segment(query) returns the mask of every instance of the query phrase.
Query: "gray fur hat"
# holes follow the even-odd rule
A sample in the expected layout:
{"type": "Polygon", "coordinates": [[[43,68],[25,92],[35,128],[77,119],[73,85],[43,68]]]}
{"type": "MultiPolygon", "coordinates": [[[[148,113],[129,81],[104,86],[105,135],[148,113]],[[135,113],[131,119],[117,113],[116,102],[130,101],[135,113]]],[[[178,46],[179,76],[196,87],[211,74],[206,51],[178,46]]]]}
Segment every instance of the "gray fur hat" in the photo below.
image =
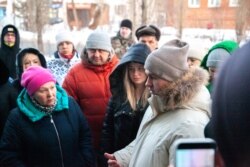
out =
{"type": "Polygon", "coordinates": [[[206,65],[208,67],[215,67],[217,68],[229,55],[230,57],[230,53],[224,49],[220,48],[216,48],[218,49],[215,49],[209,53],[206,65]]]}
{"type": "Polygon", "coordinates": [[[96,30],[92,32],[88,37],[86,43],[86,49],[101,49],[106,51],[111,52],[112,48],[111,41],[110,37],[107,32],[102,31],[98,30],[96,30]]]}
{"type": "Polygon", "coordinates": [[[174,81],[179,78],[184,74],[184,72],[188,71],[187,55],[189,47],[187,43],[182,41],[178,39],[175,39],[168,42],[163,45],[158,49],[152,52],[148,57],[145,63],[144,68],[149,71],[149,72],[158,76],[163,79],[167,80],[168,81],[174,81]]]}

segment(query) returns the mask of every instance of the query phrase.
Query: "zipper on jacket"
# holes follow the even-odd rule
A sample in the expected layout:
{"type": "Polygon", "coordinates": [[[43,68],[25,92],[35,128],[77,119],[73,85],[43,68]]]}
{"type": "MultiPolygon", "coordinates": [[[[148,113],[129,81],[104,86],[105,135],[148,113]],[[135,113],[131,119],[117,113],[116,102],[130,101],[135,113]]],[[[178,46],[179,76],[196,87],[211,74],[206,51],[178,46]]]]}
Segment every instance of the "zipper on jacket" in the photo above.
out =
{"type": "Polygon", "coordinates": [[[50,122],[52,123],[56,133],[59,146],[62,163],[61,161],[62,164],[62,167],[64,167],[64,161],[63,157],[62,148],[60,140],[59,134],[53,119],[52,115],[50,113],[49,117],[50,115],[50,122]]]}

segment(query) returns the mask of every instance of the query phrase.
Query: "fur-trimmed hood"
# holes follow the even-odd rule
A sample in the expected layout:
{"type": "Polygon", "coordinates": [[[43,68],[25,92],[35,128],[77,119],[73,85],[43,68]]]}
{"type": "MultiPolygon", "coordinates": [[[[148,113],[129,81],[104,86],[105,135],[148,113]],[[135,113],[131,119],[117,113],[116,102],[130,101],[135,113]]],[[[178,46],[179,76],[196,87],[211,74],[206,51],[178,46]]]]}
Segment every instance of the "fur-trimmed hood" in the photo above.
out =
{"type": "Polygon", "coordinates": [[[159,96],[155,95],[152,96],[149,100],[150,103],[153,109],[154,108],[158,113],[161,112],[165,112],[183,108],[195,110],[200,110],[206,112],[209,116],[210,114],[210,105],[211,101],[209,91],[203,86],[207,83],[208,79],[208,73],[204,69],[198,68],[191,68],[181,78],[173,82],[167,87],[162,89],[159,96]]]}

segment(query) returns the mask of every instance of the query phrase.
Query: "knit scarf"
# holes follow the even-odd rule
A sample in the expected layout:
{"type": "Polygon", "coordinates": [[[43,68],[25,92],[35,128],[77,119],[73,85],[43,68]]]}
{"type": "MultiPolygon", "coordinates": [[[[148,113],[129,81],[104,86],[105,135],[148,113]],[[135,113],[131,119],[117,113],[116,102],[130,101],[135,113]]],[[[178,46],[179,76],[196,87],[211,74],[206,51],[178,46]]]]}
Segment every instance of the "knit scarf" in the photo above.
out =
{"type": "Polygon", "coordinates": [[[75,52],[72,53],[67,55],[59,53],[57,54],[60,54],[61,57],[65,59],[71,60],[74,56],[75,52]]]}
{"type": "Polygon", "coordinates": [[[17,99],[17,105],[21,112],[25,114],[32,122],[35,122],[40,120],[44,117],[54,113],[55,112],[61,112],[65,109],[68,109],[69,107],[68,96],[65,90],[58,85],[56,85],[57,90],[56,95],[56,102],[52,107],[48,107],[42,106],[35,101],[32,97],[29,96],[26,89],[23,89],[19,95],[17,99]]]}

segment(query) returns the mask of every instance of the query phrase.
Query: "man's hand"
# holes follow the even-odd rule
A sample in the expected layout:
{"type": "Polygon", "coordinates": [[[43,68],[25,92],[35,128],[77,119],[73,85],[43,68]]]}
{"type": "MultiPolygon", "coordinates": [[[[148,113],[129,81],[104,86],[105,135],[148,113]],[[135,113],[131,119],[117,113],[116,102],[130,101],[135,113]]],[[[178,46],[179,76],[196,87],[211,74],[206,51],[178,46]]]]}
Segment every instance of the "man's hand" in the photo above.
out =
{"type": "Polygon", "coordinates": [[[111,167],[121,167],[118,163],[114,155],[112,154],[104,153],[105,158],[109,159],[108,160],[108,166],[111,167]]]}

